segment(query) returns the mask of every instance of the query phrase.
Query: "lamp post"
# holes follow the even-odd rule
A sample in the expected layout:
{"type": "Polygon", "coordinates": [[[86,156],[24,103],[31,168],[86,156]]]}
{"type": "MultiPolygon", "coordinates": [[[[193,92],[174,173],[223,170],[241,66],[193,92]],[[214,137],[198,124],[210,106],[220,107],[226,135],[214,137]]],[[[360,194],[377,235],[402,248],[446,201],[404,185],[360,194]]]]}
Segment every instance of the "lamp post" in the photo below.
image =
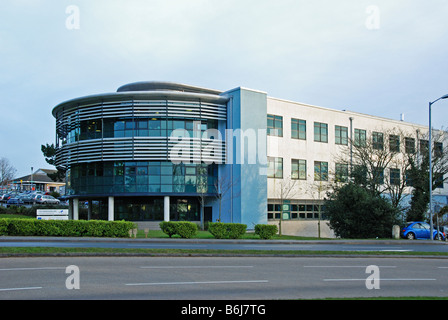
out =
{"type": "Polygon", "coordinates": [[[438,101],[443,99],[447,99],[448,98],[448,94],[447,94],[434,101],[429,103],[429,191],[430,203],[429,207],[430,213],[430,238],[432,242],[433,240],[432,234],[433,230],[433,212],[432,203],[433,205],[432,196],[432,189],[433,185],[432,180],[432,126],[431,113],[432,105],[438,101]]]}

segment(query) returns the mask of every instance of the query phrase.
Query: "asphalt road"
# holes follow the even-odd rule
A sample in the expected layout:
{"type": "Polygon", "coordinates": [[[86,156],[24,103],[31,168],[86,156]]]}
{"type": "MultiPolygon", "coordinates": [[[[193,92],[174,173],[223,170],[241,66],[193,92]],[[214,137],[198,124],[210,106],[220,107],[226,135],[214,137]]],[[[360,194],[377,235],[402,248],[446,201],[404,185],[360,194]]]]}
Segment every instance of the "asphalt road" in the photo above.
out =
{"type": "Polygon", "coordinates": [[[335,297],[425,296],[448,297],[448,259],[388,258],[341,258],[321,257],[317,258],[303,257],[288,258],[272,257],[90,257],[66,257],[40,258],[0,258],[0,300],[16,299],[101,300],[138,300],[142,299],[155,300],[225,300],[229,302],[237,300],[304,299],[335,297]],[[366,273],[368,265],[377,267],[377,271],[366,273]]]}

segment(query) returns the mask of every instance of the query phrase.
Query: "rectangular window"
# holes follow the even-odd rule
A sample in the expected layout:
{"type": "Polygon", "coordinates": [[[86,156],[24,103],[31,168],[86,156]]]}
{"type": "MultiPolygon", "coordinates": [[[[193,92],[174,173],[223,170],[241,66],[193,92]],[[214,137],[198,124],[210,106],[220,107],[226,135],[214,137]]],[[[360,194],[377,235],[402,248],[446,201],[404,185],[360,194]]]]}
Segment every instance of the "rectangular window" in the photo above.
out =
{"type": "Polygon", "coordinates": [[[375,167],[377,168],[373,168],[372,173],[373,178],[372,180],[377,184],[384,184],[384,168],[380,167],[375,167]]]}
{"type": "Polygon", "coordinates": [[[363,147],[366,146],[366,130],[359,129],[355,129],[354,132],[354,144],[357,146],[363,147]]]}
{"type": "Polygon", "coordinates": [[[291,169],[292,167],[291,177],[292,179],[305,180],[306,180],[306,160],[296,159],[292,159],[291,162],[291,169]]]}
{"type": "Polygon", "coordinates": [[[391,168],[390,171],[390,184],[393,185],[400,185],[400,179],[401,181],[400,173],[400,169],[395,169],[391,168]]]}
{"type": "Polygon", "coordinates": [[[444,188],[444,179],[442,174],[435,174],[434,176],[434,180],[435,188],[442,189],[444,188]]]}
{"type": "Polygon", "coordinates": [[[348,145],[348,128],[346,127],[336,125],[335,128],[335,143],[341,145],[348,145]]]}
{"type": "Polygon", "coordinates": [[[335,166],[335,177],[337,182],[347,182],[348,180],[348,174],[349,170],[348,168],[348,164],[342,164],[336,163],[335,166]]]}
{"type": "Polygon", "coordinates": [[[373,149],[379,150],[383,150],[384,146],[384,142],[383,133],[377,132],[373,132],[372,135],[372,143],[373,149]]]}
{"type": "Polygon", "coordinates": [[[396,135],[389,135],[389,147],[390,151],[395,152],[400,152],[400,137],[396,135]]]}
{"type": "Polygon", "coordinates": [[[314,163],[314,180],[317,181],[328,181],[328,162],[324,162],[316,161],[314,163]]]}
{"type": "Polygon", "coordinates": [[[406,182],[406,186],[410,186],[409,187],[413,186],[413,181],[410,174],[407,171],[405,177],[406,181],[404,182],[406,182]]]}
{"type": "Polygon", "coordinates": [[[267,118],[267,134],[271,136],[277,136],[282,137],[283,135],[283,118],[282,116],[270,115],[268,113],[267,118]]]}
{"type": "Polygon", "coordinates": [[[291,138],[297,139],[306,140],[306,120],[294,119],[295,118],[291,119],[291,138]]]}
{"type": "Polygon", "coordinates": [[[441,157],[443,154],[443,143],[439,142],[434,142],[434,153],[435,157],[441,157]]]}
{"type": "Polygon", "coordinates": [[[314,141],[319,142],[323,142],[327,143],[328,141],[328,126],[326,123],[314,122],[314,141]]]}
{"type": "Polygon", "coordinates": [[[427,140],[423,140],[421,139],[419,143],[420,143],[420,152],[423,153],[428,152],[429,146],[429,141],[427,140]]]}
{"type": "Polygon", "coordinates": [[[415,139],[413,138],[405,137],[405,151],[406,153],[411,154],[415,153],[415,139]]]}
{"type": "Polygon", "coordinates": [[[283,158],[280,158],[268,157],[268,178],[283,178],[283,158]]]}

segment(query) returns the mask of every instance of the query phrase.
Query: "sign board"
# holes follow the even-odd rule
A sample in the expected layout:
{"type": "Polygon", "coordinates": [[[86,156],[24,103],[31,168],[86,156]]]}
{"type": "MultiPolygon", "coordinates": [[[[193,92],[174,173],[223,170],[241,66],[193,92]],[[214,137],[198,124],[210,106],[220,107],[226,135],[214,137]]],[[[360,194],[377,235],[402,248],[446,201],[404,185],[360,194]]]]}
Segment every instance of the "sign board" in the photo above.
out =
{"type": "Polygon", "coordinates": [[[37,219],[40,220],[69,220],[68,211],[68,209],[38,209],[37,212],[37,219]]]}

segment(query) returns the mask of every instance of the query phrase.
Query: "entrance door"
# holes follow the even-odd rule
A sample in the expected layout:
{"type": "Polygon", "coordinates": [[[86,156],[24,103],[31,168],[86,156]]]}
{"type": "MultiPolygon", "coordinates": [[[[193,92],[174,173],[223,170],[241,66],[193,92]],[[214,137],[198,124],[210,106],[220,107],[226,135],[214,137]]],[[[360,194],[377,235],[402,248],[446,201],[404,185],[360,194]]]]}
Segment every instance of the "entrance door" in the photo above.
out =
{"type": "Polygon", "coordinates": [[[213,218],[212,213],[212,207],[204,207],[204,222],[208,222],[207,221],[211,222],[213,218]]]}

